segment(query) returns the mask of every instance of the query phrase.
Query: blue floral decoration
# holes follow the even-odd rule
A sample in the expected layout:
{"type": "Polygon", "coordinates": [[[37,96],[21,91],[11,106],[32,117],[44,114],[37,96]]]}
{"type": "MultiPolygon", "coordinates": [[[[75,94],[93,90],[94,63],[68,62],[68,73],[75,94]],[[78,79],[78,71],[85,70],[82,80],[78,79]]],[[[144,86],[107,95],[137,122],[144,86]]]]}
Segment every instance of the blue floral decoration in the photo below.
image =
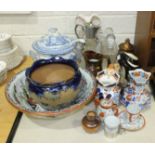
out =
{"type": "Polygon", "coordinates": [[[29,90],[35,93],[40,96],[46,91],[55,94],[61,92],[59,91],[64,91],[68,89],[68,88],[72,88],[72,89],[76,90],[80,83],[81,79],[81,73],[75,61],[68,59],[64,59],[60,57],[54,57],[48,60],[42,59],[35,61],[32,67],[26,69],[25,76],[26,74],[26,80],[27,78],[29,90]],[[32,80],[31,77],[32,72],[38,68],[44,65],[50,64],[54,64],[55,63],[65,64],[70,66],[74,68],[75,72],[75,74],[73,78],[67,81],[63,82],[56,83],[51,85],[47,84],[43,84],[45,85],[35,82],[37,81],[32,80]]]}

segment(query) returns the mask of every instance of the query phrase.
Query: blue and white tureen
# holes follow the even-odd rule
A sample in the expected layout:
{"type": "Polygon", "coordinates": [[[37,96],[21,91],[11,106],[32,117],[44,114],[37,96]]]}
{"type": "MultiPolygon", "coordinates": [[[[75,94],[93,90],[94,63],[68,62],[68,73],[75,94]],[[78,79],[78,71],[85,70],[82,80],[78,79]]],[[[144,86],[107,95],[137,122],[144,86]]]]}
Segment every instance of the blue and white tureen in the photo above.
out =
{"type": "Polygon", "coordinates": [[[81,57],[80,53],[84,43],[84,40],[80,39],[74,39],[70,37],[62,35],[58,33],[56,28],[50,28],[47,35],[40,38],[42,39],[35,41],[32,45],[33,50],[31,51],[30,52],[31,57],[32,56],[34,60],[43,59],[48,59],[53,57],[60,56],[66,59],[71,59],[77,62],[80,61],[80,57],[81,57]]]}

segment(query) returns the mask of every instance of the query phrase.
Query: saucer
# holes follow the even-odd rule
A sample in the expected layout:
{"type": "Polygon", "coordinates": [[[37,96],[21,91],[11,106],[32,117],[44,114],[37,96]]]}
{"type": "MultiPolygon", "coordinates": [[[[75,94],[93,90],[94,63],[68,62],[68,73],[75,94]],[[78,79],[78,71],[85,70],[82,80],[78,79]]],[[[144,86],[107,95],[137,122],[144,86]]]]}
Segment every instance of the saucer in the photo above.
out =
{"type": "Polygon", "coordinates": [[[26,86],[25,81],[26,83],[25,70],[21,72],[14,76],[10,82],[8,84],[6,88],[6,96],[11,105],[13,106],[20,111],[34,116],[53,117],[62,116],[67,115],[82,108],[94,98],[96,91],[96,82],[92,74],[89,72],[83,69],[80,69],[82,76],[83,84],[81,88],[80,87],[80,91],[73,102],[61,105],[55,109],[52,107],[48,106],[44,104],[38,103],[33,103],[33,101],[29,97],[29,93],[26,86]]]}
{"type": "Polygon", "coordinates": [[[118,116],[120,120],[121,124],[121,128],[129,131],[136,131],[142,129],[145,125],[145,119],[143,115],[141,113],[139,116],[135,121],[131,122],[129,122],[129,114],[126,110],[121,112],[120,112],[119,116],[118,116]]]}
{"type": "Polygon", "coordinates": [[[139,93],[135,93],[133,89],[129,87],[126,87],[124,90],[123,95],[121,97],[120,102],[127,107],[130,103],[131,105],[131,102],[138,102],[139,105],[142,111],[143,110],[149,108],[151,104],[151,95],[150,91],[146,88],[145,87],[143,91],[139,93]]]}

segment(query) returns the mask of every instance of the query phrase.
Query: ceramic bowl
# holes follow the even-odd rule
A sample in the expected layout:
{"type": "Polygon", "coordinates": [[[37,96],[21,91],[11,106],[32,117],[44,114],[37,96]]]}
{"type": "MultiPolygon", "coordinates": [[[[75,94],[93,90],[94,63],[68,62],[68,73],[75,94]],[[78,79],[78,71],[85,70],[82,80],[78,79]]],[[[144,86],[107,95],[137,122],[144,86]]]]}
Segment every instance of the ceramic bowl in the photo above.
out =
{"type": "Polygon", "coordinates": [[[59,106],[62,104],[68,103],[73,101],[78,93],[79,93],[81,80],[81,73],[75,61],[61,58],[62,57],[55,57],[47,60],[43,59],[42,59],[35,62],[34,63],[31,67],[27,69],[25,75],[26,75],[27,85],[29,92],[31,99],[37,102],[53,106],[59,106]],[[37,69],[42,66],[49,64],[64,64],[69,66],[73,68],[74,70],[74,76],[69,79],[68,80],[51,84],[42,84],[35,81],[31,78],[31,74],[37,69]]]}
{"type": "Polygon", "coordinates": [[[6,52],[2,52],[2,54],[0,51],[0,61],[2,61],[6,62],[7,66],[7,69],[10,70],[16,67],[21,64],[24,59],[24,57],[22,53],[17,45],[13,45],[12,49],[6,52]]]}
{"type": "Polygon", "coordinates": [[[0,61],[0,83],[2,83],[7,77],[7,67],[5,66],[7,66],[5,62],[4,61],[0,61]]]}
{"type": "Polygon", "coordinates": [[[12,36],[6,33],[0,33],[0,53],[1,53],[11,50],[12,46],[11,37],[12,36]]]}

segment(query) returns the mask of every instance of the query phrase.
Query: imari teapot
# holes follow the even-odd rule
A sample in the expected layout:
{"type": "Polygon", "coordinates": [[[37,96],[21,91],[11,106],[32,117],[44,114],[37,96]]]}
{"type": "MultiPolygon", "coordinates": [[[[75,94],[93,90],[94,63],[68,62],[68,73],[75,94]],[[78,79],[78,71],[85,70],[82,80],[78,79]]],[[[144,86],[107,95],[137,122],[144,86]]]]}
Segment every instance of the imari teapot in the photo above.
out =
{"type": "Polygon", "coordinates": [[[103,121],[105,117],[113,115],[118,115],[118,110],[117,105],[113,103],[112,99],[112,95],[110,94],[106,94],[108,95],[104,95],[102,99],[95,99],[95,102],[97,114],[101,121],[103,121]]]}
{"type": "Polygon", "coordinates": [[[142,69],[137,69],[135,70],[129,71],[130,81],[127,88],[126,86],[125,90],[124,88],[123,95],[121,97],[121,103],[122,103],[126,106],[127,106],[132,103],[138,103],[142,110],[150,105],[151,101],[151,97],[150,92],[146,89],[146,85],[151,75],[151,73],[149,72],[147,72],[142,69]]]}

